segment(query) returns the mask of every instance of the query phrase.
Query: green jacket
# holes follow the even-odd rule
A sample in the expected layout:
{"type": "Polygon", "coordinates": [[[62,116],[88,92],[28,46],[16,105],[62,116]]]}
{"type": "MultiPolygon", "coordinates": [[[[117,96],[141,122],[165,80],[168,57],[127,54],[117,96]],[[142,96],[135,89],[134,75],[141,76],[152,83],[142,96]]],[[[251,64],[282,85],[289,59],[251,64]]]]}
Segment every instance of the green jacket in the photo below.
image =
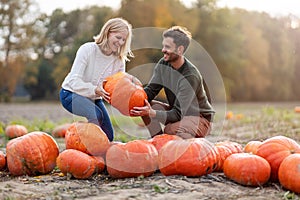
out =
{"type": "Polygon", "coordinates": [[[161,59],[155,67],[153,75],[148,85],[144,88],[150,102],[157,96],[161,89],[164,89],[168,103],[171,107],[171,110],[165,111],[156,111],[156,119],[165,124],[172,123],[179,121],[185,116],[199,116],[201,115],[210,121],[212,121],[215,112],[210,103],[206,94],[203,83],[203,78],[198,70],[190,61],[185,58],[184,64],[177,70],[172,67],[169,63],[161,59]]]}

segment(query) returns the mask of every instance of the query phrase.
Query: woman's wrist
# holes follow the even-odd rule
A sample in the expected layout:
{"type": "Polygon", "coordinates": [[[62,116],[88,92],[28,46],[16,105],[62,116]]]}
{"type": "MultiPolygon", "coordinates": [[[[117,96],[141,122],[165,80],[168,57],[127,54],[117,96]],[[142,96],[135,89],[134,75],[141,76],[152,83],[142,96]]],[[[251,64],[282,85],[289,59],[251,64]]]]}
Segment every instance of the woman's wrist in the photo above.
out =
{"type": "Polygon", "coordinates": [[[156,111],[152,109],[150,109],[149,113],[149,117],[153,118],[156,117],[156,111]]]}

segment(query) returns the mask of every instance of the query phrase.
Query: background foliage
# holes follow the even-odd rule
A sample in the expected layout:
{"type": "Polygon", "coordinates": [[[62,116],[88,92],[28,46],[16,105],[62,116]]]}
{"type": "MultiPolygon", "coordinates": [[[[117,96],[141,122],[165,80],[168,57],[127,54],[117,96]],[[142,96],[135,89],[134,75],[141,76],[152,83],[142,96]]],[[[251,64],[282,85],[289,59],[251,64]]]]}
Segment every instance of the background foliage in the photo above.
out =
{"type": "MultiPolygon", "coordinates": [[[[61,83],[70,69],[78,47],[85,42],[92,41],[92,37],[98,34],[105,21],[112,17],[122,17],[128,20],[134,28],[147,27],[158,27],[167,28],[173,25],[181,25],[186,27],[193,33],[193,39],[203,46],[215,62],[222,76],[225,85],[227,100],[232,101],[300,101],[300,91],[297,86],[300,75],[300,58],[299,54],[300,48],[300,19],[296,16],[273,17],[268,14],[240,9],[218,8],[215,0],[199,0],[190,8],[185,7],[179,0],[122,0],[120,10],[113,10],[109,7],[99,7],[95,6],[80,10],[75,10],[66,13],[60,9],[55,10],[50,16],[36,11],[37,3],[33,0],[0,0],[0,73],[2,77],[0,81],[0,101],[10,101],[15,94],[18,86],[24,86],[30,94],[32,100],[47,99],[58,99],[58,92],[61,83]]],[[[128,65],[128,70],[138,65],[148,63],[155,63],[161,56],[161,52],[151,50],[147,51],[143,50],[134,52],[136,56],[128,65]]]]}

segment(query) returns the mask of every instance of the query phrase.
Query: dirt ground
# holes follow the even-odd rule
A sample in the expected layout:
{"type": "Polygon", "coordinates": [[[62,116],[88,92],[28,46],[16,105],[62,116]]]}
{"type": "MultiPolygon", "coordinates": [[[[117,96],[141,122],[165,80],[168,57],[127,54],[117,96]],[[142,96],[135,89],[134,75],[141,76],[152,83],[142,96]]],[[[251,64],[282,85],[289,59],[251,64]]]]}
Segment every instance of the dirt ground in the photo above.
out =
{"type": "MultiPolygon", "coordinates": [[[[245,187],[228,180],[223,173],[214,173],[204,176],[195,178],[182,176],[164,176],[157,171],[152,176],[144,178],[143,177],[122,179],[113,179],[105,172],[97,174],[86,180],[79,180],[66,176],[62,176],[59,170],[54,170],[51,174],[33,177],[27,176],[14,177],[9,175],[8,171],[0,172],[0,199],[6,200],[17,199],[37,199],[54,200],[85,199],[116,199],[120,200],[139,199],[191,199],[205,199],[214,200],[232,199],[237,200],[290,199],[299,199],[299,196],[293,194],[285,190],[277,183],[269,183],[261,187],[245,187]]],[[[36,118],[43,118],[57,120],[64,118],[73,117],[61,108],[59,104],[55,103],[39,103],[37,104],[0,104],[0,121],[5,124],[10,120],[20,116],[25,119],[30,119],[33,115],[36,118]]],[[[59,144],[61,151],[64,147],[64,143],[63,139],[56,139],[59,144]]],[[[230,133],[238,131],[231,128],[224,129],[230,133]]],[[[214,142],[216,137],[212,135],[207,138],[214,142]]],[[[224,139],[233,139],[229,136],[224,136],[224,139]]]]}

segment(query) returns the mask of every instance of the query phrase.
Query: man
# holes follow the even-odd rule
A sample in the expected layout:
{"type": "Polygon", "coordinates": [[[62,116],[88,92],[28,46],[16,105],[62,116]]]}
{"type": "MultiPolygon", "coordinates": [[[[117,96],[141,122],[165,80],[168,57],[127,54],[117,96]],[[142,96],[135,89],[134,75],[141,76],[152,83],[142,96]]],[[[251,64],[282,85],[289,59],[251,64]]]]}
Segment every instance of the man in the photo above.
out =
{"type": "Polygon", "coordinates": [[[205,137],[210,131],[213,118],[215,112],[209,102],[205,91],[202,77],[200,73],[194,65],[183,56],[191,41],[191,33],[184,28],[185,27],[175,26],[163,32],[162,51],[163,57],[155,67],[153,75],[148,85],[144,88],[148,98],[145,102],[145,107],[134,107],[131,111],[131,115],[136,116],[141,116],[152,137],[156,135],[164,133],[177,135],[185,139],[196,137],[205,137]],[[162,89],[164,89],[168,103],[168,104],[154,100],[154,99],[162,89]],[[160,122],[165,125],[164,131],[162,130],[160,122]]]}

